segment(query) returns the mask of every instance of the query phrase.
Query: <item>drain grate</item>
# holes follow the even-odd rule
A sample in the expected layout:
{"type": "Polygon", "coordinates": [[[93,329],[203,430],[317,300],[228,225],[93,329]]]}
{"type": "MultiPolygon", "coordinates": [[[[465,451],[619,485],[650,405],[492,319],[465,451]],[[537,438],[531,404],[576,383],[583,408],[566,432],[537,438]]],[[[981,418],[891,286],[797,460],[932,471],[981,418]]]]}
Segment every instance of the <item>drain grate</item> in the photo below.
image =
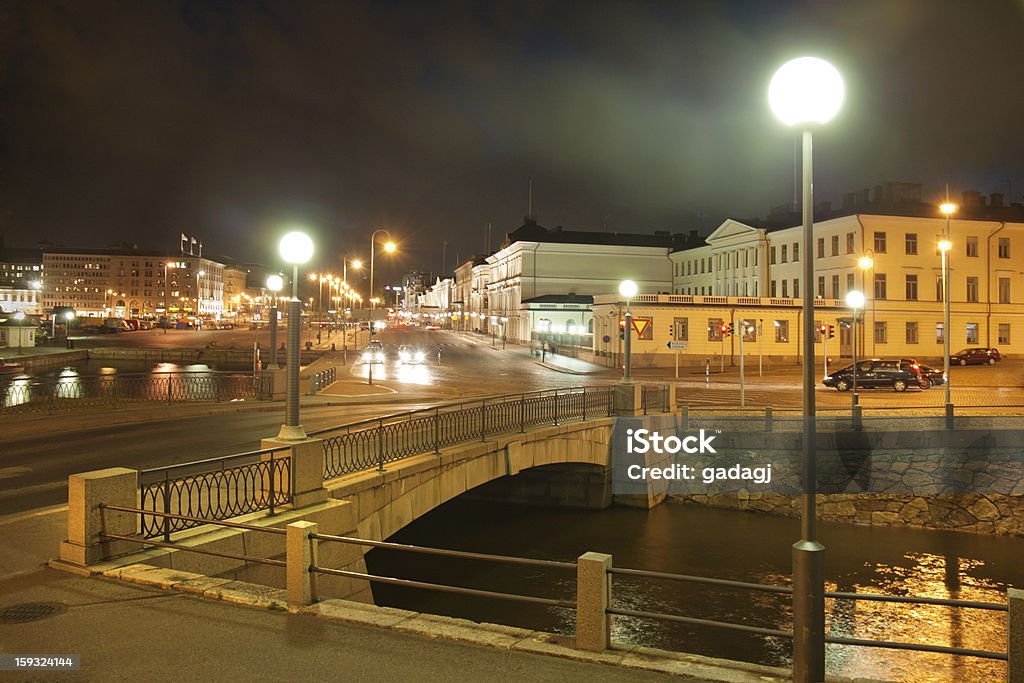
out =
{"type": "Polygon", "coordinates": [[[59,603],[38,602],[11,605],[0,608],[0,624],[22,624],[41,620],[65,612],[65,606],[59,603]]]}

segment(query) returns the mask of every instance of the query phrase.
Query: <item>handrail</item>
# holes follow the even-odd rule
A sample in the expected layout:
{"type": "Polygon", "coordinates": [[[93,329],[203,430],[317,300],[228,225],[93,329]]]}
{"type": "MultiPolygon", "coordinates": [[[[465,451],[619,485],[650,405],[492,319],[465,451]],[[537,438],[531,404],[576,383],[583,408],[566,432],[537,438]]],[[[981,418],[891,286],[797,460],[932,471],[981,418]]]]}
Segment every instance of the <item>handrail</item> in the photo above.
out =
{"type": "Polygon", "coordinates": [[[308,538],[320,540],[347,543],[351,544],[434,555],[466,559],[487,560],[532,566],[546,567],[576,570],[578,564],[570,562],[496,555],[412,545],[383,541],[377,541],[325,534],[314,534],[310,533],[308,538]]]}
{"type": "Polygon", "coordinates": [[[172,513],[154,511],[111,504],[101,503],[97,506],[101,509],[108,509],[139,514],[177,519],[233,528],[238,528],[281,535],[286,535],[286,530],[273,527],[264,527],[242,523],[191,516],[172,513]]]}
{"type": "Polygon", "coordinates": [[[217,462],[247,457],[257,456],[274,452],[290,450],[291,446],[276,447],[222,456],[172,465],[164,466],[142,470],[138,470],[140,475],[166,471],[217,462]]]}

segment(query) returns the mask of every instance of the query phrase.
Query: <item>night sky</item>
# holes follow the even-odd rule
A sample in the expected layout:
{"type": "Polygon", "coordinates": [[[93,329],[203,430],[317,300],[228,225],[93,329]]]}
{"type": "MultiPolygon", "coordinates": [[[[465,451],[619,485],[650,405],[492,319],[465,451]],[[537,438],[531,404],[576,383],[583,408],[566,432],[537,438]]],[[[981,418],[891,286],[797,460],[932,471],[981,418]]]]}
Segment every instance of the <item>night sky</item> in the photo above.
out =
{"type": "Polygon", "coordinates": [[[485,223],[494,223],[493,244],[522,221],[532,178],[535,216],[546,227],[635,232],[713,228],[725,217],[766,216],[770,206],[793,200],[795,133],[775,121],[766,102],[767,83],[775,69],[788,58],[810,53],[833,61],[846,79],[847,100],[838,118],[815,135],[816,198],[840,203],[842,194],[890,179],[924,183],[926,198],[939,197],[943,186],[1024,196],[1024,0],[656,2],[544,1],[487,2],[123,0],[5,0],[0,6],[0,228],[6,246],[33,246],[41,238],[75,247],[125,242],[176,250],[181,231],[203,240],[206,255],[274,263],[275,239],[290,224],[307,226],[320,247],[314,267],[338,269],[338,253],[366,256],[371,229],[387,227],[402,246],[393,273],[409,268],[441,269],[442,240],[448,240],[447,265],[484,249],[485,223]]]}

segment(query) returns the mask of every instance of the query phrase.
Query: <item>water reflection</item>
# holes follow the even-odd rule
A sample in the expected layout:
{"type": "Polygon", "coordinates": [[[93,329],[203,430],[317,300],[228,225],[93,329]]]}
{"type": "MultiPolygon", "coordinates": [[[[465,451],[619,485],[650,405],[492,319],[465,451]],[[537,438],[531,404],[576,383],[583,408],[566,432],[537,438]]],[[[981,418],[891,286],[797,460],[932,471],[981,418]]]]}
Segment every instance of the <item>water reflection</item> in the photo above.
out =
{"type": "MultiPolygon", "coordinates": [[[[410,525],[388,540],[424,545],[530,557],[571,560],[589,550],[611,553],[617,566],[790,586],[791,543],[799,536],[797,520],[668,503],[650,511],[615,507],[601,511],[543,509],[469,500],[455,500],[410,525]]],[[[1024,549],[1024,539],[920,530],[821,523],[825,552],[828,590],[949,598],[1004,603],[1006,587],[1024,585],[1024,568],[1018,560],[1024,549]]],[[[839,636],[1006,651],[1006,613],[929,606],[829,599],[826,605],[827,632],[839,636]]],[[[791,597],[672,581],[615,576],[613,593],[615,606],[789,630],[791,626],[791,597]]],[[[374,550],[366,556],[372,573],[531,595],[566,597],[575,594],[575,577],[569,573],[471,563],[374,550]]],[[[706,627],[618,617],[612,622],[615,641],[786,667],[791,666],[791,641],[706,627]]],[[[837,676],[906,681],[998,680],[1006,676],[1003,662],[945,655],[849,646],[828,645],[827,670],[837,676]]],[[[378,604],[570,634],[575,630],[572,611],[374,585],[378,604]]]]}

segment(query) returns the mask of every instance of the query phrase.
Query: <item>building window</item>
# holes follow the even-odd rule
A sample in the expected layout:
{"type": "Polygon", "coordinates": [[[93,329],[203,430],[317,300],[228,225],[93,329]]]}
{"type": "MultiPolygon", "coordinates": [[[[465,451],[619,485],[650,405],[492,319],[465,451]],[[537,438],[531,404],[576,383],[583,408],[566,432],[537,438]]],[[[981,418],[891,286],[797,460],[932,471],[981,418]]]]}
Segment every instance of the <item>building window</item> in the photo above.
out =
{"type": "Polygon", "coordinates": [[[787,299],[788,295],[788,280],[783,279],[785,280],[782,280],[782,297],[787,299]]]}
{"type": "Polygon", "coordinates": [[[777,293],[776,280],[771,280],[770,285],[770,296],[773,298],[777,297],[777,293]]]}
{"type": "Polygon", "coordinates": [[[774,320],[775,332],[775,341],[778,343],[788,343],[789,339],[789,320],[774,320]]]}
{"type": "Polygon", "coordinates": [[[940,276],[936,276],[936,292],[935,299],[938,303],[944,301],[944,295],[943,278],[940,274],[940,276]]]}
{"type": "Polygon", "coordinates": [[[787,258],[788,248],[785,244],[781,246],[781,263],[787,263],[787,258]]]}
{"type": "Polygon", "coordinates": [[[708,318],[708,341],[721,341],[723,338],[721,329],[723,321],[719,318],[708,318]]]}
{"type": "Polygon", "coordinates": [[[979,337],[978,332],[979,328],[978,323],[969,323],[966,324],[966,344],[971,345],[977,345],[979,342],[979,337]]]}
{"type": "Polygon", "coordinates": [[[798,278],[794,278],[793,283],[793,298],[800,298],[800,287],[798,278]]]}
{"type": "Polygon", "coordinates": [[[849,292],[855,290],[855,275],[852,273],[848,273],[846,279],[846,291],[849,292]]]}
{"type": "Polygon", "coordinates": [[[886,275],[883,273],[874,273],[873,278],[874,298],[877,300],[885,300],[887,297],[887,288],[886,275]]]}
{"type": "Polygon", "coordinates": [[[966,244],[966,255],[969,257],[978,257],[979,253],[978,248],[978,236],[968,236],[966,244]]]}
{"type": "Polygon", "coordinates": [[[905,250],[906,255],[917,255],[918,251],[917,244],[917,233],[906,233],[905,250]]]}
{"type": "Polygon", "coordinates": [[[740,325],[742,329],[743,339],[744,342],[757,342],[757,327],[755,321],[747,320],[741,320],[740,325]]]}
{"type": "Polygon", "coordinates": [[[1004,238],[1002,237],[998,239],[998,257],[1001,258],[1006,259],[1010,258],[1010,242],[1009,238],[1004,238]]]}
{"type": "Polygon", "coordinates": [[[907,301],[914,301],[918,300],[918,276],[915,274],[906,274],[905,295],[907,301]]]}
{"type": "Polygon", "coordinates": [[[840,275],[836,274],[832,276],[832,299],[840,299],[840,275]]]}
{"type": "Polygon", "coordinates": [[[831,238],[831,255],[836,257],[839,253],[839,236],[834,234],[831,238]]]}
{"type": "Polygon", "coordinates": [[[688,318],[680,318],[676,317],[673,322],[673,338],[677,341],[688,341],[688,318]]]}
{"type": "Polygon", "coordinates": [[[1011,303],[1011,282],[1010,278],[999,277],[998,288],[999,303],[1003,304],[1007,304],[1011,303]]]}
{"type": "Polygon", "coordinates": [[[775,263],[776,265],[776,247],[771,245],[770,250],[770,264],[774,265],[775,263]]]}
{"type": "Polygon", "coordinates": [[[886,233],[878,231],[879,232],[874,232],[874,253],[886,253],[886,233]]]}
{"type": "Polygon", "coordinates": [[[850,232],[846,234],[846,254],[850,254],[854,253],[855,239],[855,233],[850,232]]]}
{"type": "Polygon", "coordinates": [[[918,322],[906,322],[906,344],[918,344],[918,322]]]}
{"type": "Polygon", "coordinates": [[[817,243],[817,258],[823,258],[825,254],[825,245],[824,238],[818,238],[817,243]]]}
{"type": "Polygon", "coordinates": [[[1010,325],[1006,323],[1000,323],[998,326],[998,344],[1002,346],[1009,345],[1010,343],[1010,325]]]}
{"type": "Polygon", "coordinates": [[[883,344],[887,342],[887,323],[884,321],[874,321],[874,342],[883,344]]]}
{"type": "Polygon", "coordinates": [[[818,276],[817,281],[817,294],[818,298],[825,298],[825,276],[818,276]]]}
{"type": "Polygon", "coordinates": [[[936,344],[944,344],[944,322],[940,322],[936,324],[936,344]]]}
{"type": "Polygon", "coordinates": [[[967,302],[978,302],[978,277],[967,277],[967,289],[966,298],[967,302]]]}
{"type": "Polygon", "coordinates": [[[792,245],[792,253],[793,259],[792,257],[793,262],[799,262],[799,243],[795,241],[792,245]]]}

